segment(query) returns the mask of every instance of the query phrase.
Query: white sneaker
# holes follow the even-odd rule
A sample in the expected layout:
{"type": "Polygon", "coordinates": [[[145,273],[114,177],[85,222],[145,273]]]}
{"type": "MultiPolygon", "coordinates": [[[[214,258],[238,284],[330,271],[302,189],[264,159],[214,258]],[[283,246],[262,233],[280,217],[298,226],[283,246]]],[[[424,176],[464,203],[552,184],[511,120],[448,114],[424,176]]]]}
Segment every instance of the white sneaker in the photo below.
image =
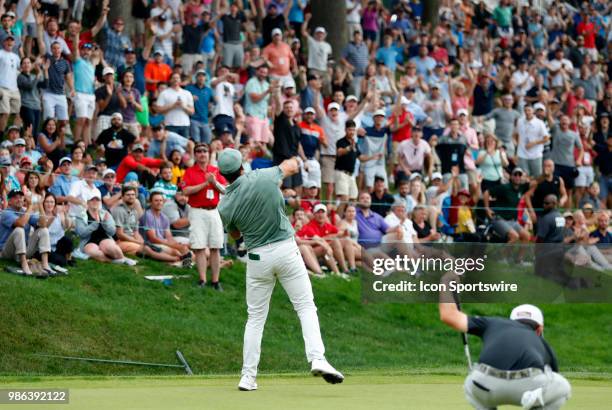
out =
{"type": "Polygon", "coordinates": [[[137,265],[137,261],[134,260],[126,257],[122,259],[123,264],[130,266],[134,266],[137,265]]]}
{"type": "Polygon", "coordinates": [[[345,377],[324,359],[314,359],[311,364],[311,373],[315,376],[322,376],[327,383],[333,384],[342,383],[345,377]]]}
{"type": "Polygon", "coordinates": [[[256,382],[256,378],[252,376],[248,375],[243,375],[240,380],[238,387],[239,391],[252,391],[257,390],[258,387],[256,382]]]}
{"type": "Polygon", "coordinates": [[[534,408],[534,407],[538,408],[544,405],[544,401],[542,396],[543,392],[542,388],[537,388],[537,389],[529,391],[524,392],[521,399],[521,405],[524,410],[528,410],[534,408]]]}

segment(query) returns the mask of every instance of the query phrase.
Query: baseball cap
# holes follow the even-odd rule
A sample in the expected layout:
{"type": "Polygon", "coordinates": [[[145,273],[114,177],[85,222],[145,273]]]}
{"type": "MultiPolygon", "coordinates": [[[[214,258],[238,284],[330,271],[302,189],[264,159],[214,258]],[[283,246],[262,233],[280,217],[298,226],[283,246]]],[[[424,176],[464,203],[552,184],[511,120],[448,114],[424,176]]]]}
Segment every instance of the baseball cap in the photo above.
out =
{"type": "Polygon", "coordinates": [[[138,174],[137,174],[134,172],[129,172],[125,177],[123,182],[126,183],[134,182],[138,182],[139,181],[138,174]]]}
{"type": "Polygon", "coordinates": [[[8,193],[7,198],[10,199],[14,197],[19,195],[23,196],[24,194],[21,190],[15,189],[13,189],[8,193]]]}
{"type": "Polygon", "coordinates": [[[282,37],[282,30],[278,28],[274,28],[271,33],[271,36],[274,37],[276,35],[281,35],[282,37]]]}
{"type": "Polygon", "coordinates": [[[431,89],[433,90],[434,89],[440,89],[440,87],[438,83],[435,83],[431,85],[431,89]]]}
{"type": "Polygon", "coordinates": [[[442,174],[439,172],[436,172],[432,173],[431,179],[432,181],[438,179],[442,179],[442,174]]]}
{"type": "Polygon", "coordinates": [[[162,9],[158,8],[153,8],[155,9],[151,10],[150,17],[153,18],[160,16],[165,12],[162,9]]]}
{"type": "Polygon", "coordinates": [[[315,34],[320,32],[325,34],[327,33],[325,28],[320,26],[316,28],[314,32],[315,34]]]}
{"type": "Polygon", "coordinates": [[[101,200],[101,196],[99,191],[96,188],[96,190],[90,193],[87,198],[87,201],[92,201],[90,200],[96,199],[101,200]]]}
{"type": "Polygon", "coordinates": [[[464,189],[463,189],[459,191],[457,195],[460,196],[465,196],[470,197],[470,194],[468,190],[464,189]]]}
{"type": "Polygon", "coordinates": [[[201,75],[205,75],[206,77],[207,73],[206,71],[201,69],[201,70],[196,71],[196,76],[201,75]]]}
{"type": "Polygon", "coordinates": [[[88,165],[85,169],[85,171],[91,171],[89,170],[97,171],[97,169],[95,165],[93,164],[88,165]]]}
{"type": "Polygon", "coordinates": [[[121,113],[117,112],[116,112],[111,115],[111,119],[118,118],[122,121],[123,121],[123,117],[121,113]]]}
{"type": "Polygon", "coordinates": [[[533,305],[528,304],[524,304],[518,306],[513,309],[510,315],[510,320],[527,320],[532,321],[539,325],[544,325],[544,320],[542,312],[539,308],[533,305]]]}
{"type": "Polygon", "coordinates": [[[109,168],[110,169],[106,169],[103,173],[102,175],[103,177],[103,178],[110,174],[116,175],[116,174],[114,170],[109,168]]]}
{"type": "Polygon", "coordinates": [[[5,148],[7,149],[13,147],[13,142],[9,140],[4,140],[6,141],[2,141],[2,143],[0,145],[1,148],[5,148]]]}
{"type": "Polygon", "coordinates": [[[327,212],[327,208],[324,204],[318,203],[320,204],[315,205],[313,211],[313,213],[316,213],[320,211],[324,211],[327,212]]]}
{"type": "Polygon", "coordinates": [[[469,114],[467,109],[460,109],[457,111],[457,115],[459,116],[463,115],[468,116],[469,114]]]}
{"type": "Polygon", "coordinates": [[[72,159],[70,157],[66,156],[60,159],[59,163],[61,166],[64,162],[68,162],[72,163],[72,159]]]}
{"type": "Polygon", "coordinates": [[[8,127],[7,131],[9,132],[13,130],[15,130],[19,131],[20,129],[20,127],[16,125],[10,125],[12,126],[8,127]]]}
{"type": "Polygon", "coordinates": [[[103,69],[103,76],[109,75],[110,74],[114,74],[115,72],[113,68],[109,66],[108,66],[103,69]]]}
{"type": "Polygon", "coordinates": [[[226,175],[231,174],[239,170],[242,164],[242,155],[238,150],[230,148],[226,148],[219,154],[218,161],[218,166],[221,173],[226,175]]]}
{"type": "Polygon", "coordinates": [[[6,36],[3,40],[4,41],[6,41],[10,39],[11,40],[15,40],[15,37],[12,35],[10,34],[6,36]]]}
{"type": "Polygon", "coordinates": [[[20,159],[20,164],[28,163],[32,164],[32,160],[27,156],[25,156],[20,159]]]}
{"type": "Polygon", "coordinates": [[[333,109],[340,110],[340,106],[339,104],[335,102],[331,102],[327,107],[328,111],[329,111],[333,109]]]}
{"type": "Polygon", "coordinates": [[[314,108],[312,107],[308,107],[304,110],[304,114],[313,113],[311,114],[316,114],[316,112],[314,108]]]}
{"type": "Polygon", "coordinates": [[[518,167],[516,167],[512,170],[512,174],[518,173],[519,172],[523,174],[525,174],[525,172],[522,168],[518,167]]]}
{"type": "Polygon", "coordinates": [[[296,86],[295,81],[291,78],[287,78],[289,79],[284,80],[282,85],[283,89],[288,88],[296,88],[296,86]]]}
{"type": "Polygon", "coordinates": [[[546,111],[546,106],[545,108],[544,104],[540,103],[536,103],[536,105],[535,103],[533,107],[535,111],[540,109],[546,111]]]}
{"type": "Polygon", "coordinates": [[[1,157],[0,158],[0,166],[8,166],[12,165],[10,157],[7,157],[3,156],[1,157]]]}
{"type": "Polygon", "coordinates": [[[159,54],[159,55],[163,56],[164,54],[163,50],[159,49],[156,49],[153,53],[153,55],[159,54]]]}
{"type": "Polygon", "coordinates": [[[360,100],[354,95],[351,95],[347,96],[347,97],[345,101],[347,102],[351,101],[355,101],[357,102],[360,100]]]}
{"type": "Polygon", "coordinates": [[[142,144],[138,143],[133,145],[132,152],[137,151],[139,150],[144,152],[144,148],[142,144]]]}
{"type": "Polygon", "coordinates": [[[313,181],[309,181],[304,184],[305,189],[306,188],[318,188],[317,184],[313,181]]]}
{"type": "Polygon", "coordinates": [[[20,145],[25,146],[26,144],[25,140],[22,138],[17,138],[14,142],[14,146],[18,146],[20,145]]]}
{"type": "Polygon", "coordinates": [[[386,117],[385,111],[381,109],[380,109],[376,111],[375,112],[373,116],[375,116],[373,117],[380,116],[386,117]]]}
{"type": "Polygon", "coordinates": [[[131,47],[129,47],[124,50],[125,55],[126,54],[130,54],[135,53],[135,50],[131,47]]]}
{"type": "Polygon", "coordinates": [[[569,211],[567,211],[563,213],[563,216],[564,218],[571,217],[573,218],[573,213],[569,211]]]}
{"type": "Polygon", "coordinates": [[[421,179],[423,179],[422,178],[421,174],[417,172],[414,172],[410,175],[409,180],[410,181],[412,181],[418,178],[421,179]]]}
{"type": "Polygon", "coordinates": [[[105,158],[103,157],[96,159],[94,163],[96,164],[94,165],[97,165],[106,164],[107,162],[105,158]]]}

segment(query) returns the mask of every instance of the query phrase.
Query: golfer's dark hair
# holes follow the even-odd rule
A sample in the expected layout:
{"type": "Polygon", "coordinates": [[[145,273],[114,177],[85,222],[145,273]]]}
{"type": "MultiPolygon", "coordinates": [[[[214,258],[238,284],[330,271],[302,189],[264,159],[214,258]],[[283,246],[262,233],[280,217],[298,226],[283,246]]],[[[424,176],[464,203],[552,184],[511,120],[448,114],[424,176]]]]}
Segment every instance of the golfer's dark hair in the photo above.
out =
{"type": "Polygon", "coordinates": [[[527,325],[533,329],[534,330],[536,330],[539,325],[534,321],[533,320],[525,319],[517,319],[516,321],[527,325]]]}
{"type": "Polygon", "coordinates": [[[236,171],[232,173],[228,174],[223,174],[222,172],[222,176],[231,184],[232,183],[241,176],[243,168],[241,165],[240,168],[236,171]]]}

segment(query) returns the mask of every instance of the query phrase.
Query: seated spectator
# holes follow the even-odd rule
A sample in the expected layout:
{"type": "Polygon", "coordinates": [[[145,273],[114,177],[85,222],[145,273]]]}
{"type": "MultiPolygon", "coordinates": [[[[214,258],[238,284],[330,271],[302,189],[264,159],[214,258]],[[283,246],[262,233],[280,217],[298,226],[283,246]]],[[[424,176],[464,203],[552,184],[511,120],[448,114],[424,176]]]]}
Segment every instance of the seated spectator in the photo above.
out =
{"type": "Polygon", "coordinates": [[[74,266],[76,262],[72,258],[72,254],[74,248],[71,229],[74,227],[74,221],[69,217],[65,206],[57,204],[55,196],[50,193],[45,196],[43,203],[43,208],[44,214],[47,219],[47,224],[49,232],[50,244],[49,263],[61,266],[74,266]]]}
{"type": "Polygon", "coordinates": [[[55,195],[58,204],[63,204],[67,202],[67,198],[70,192],[72,184],[78,180],[71,174],[72,162],[71,157],[64,157],[59,160],[59,169],[60,175],[56,175],[53,183],[48,191],[55,195]]]}
{"type": "Polygon", "coordinates": [[[117,181],[120,183],[124,182],[126,175],[131,172],[135,172],[139,177],[139,181],[144,185],[148,187],[152,186],[155,181],[155,176],[158,172],[157,170],[164,162],[164,160],[151,158],[144,156],[144,147],[140,144],[133,144],[132,152],[125,157],[120,163],[117,169],[117,181]]]}
{"type": "MultiPolygon", "coordinates": [[[[610,218],[608,211],[599,211],[597,214],[597,228],[590,233],[590,237],[598,239],[597,244],[612,244],[612,235],[609,230],[609,226],[610,218]]],[[[602,247],[602,250],[607,251],[606,253],[610,253],[610,247],[602,247]]]]}
{"type": "Polygon", "coordinates": [[[417,205],[414,209],[412,213],[412,217],[413,227],[417,233],[417,236],[420,242],[423,243],[438,241],[441,237],[440,233],[436,231],[435,226],[434,227],[428,222],[427,217],[427,208],[421,205],[417,205]]]}
{"type": "Polygon", "coordinates": [[[313,216],[313,211],[315,206],[320,203],[319,196],[319,190],[316,183],[311,181],[304,184],[304,188],[300,202],[300,206],[304,211],[306,215],[309,219],[313,216]]]}
{"type": "Polygon", "coordinates": [[[183,156],[180,151],[175,149],[171,152],[169,156],[169,160],[172,164],[172,183],[178,185],[180,184],[184,175],[186,167],[183,160],[183,156]]]}
{"type": "Polygon", "coordinates": [[[102,175],[103,184],[99,188],[104,208],[110,211],[121,199],[121,186],[116,183],[116,174],[114,170],[110,169],[105,169],[102,175]]]}
{"type": "Polygon", "coordinates": [[[175,192],[174,196],[165,200],[162,210],[163,214],[168,218],[172,232],[176,241],[189,245],[189,228],[190,226],[188,216],[191,207],[188,204],[188,197],[183,193],[181,189],[179,189],[175,192]]]}
{"type": "Polygon", "coordinates": [[[0,215],[0,258],[18,260],[21,266],[21,273],[27,275],[33,274],[27,259],[32,257],[35,253],[39,252],[43,269],[45,273],[43,276],[56,274],[49,266],[49,256],[50,248],[49,231],[46,226],[47,221],[45,215],[41,213],[42,203],[25,205],[23,192],[19,190],[12,190],[7,194],[8,206],[0,215]],[[35,229],[32,233],[31,228],[35,229]]]}
{"type": "Polygon", "coordinates": [[[97,171],[96,167],[94,165],[90,165],[86,168],[84,179],[77,180],[72,183],[68,195],[64,198],[70,205],[69,213],[71,217],[76,217],[84,212],[87,204],[88,199],[94,196],[98,196],[101,198],[100,190],[95,186],[94,182],[96,181],[97,171]]]}
{"type": "Polygon", "coordinates": [[[111,262],[117,264],[125,264],[129,266],[134,266],[137,262],[131,259],[125,257],[121,249],[113,238],[116,233],[116,225],[111,213],[103,209],[100,194],[99,193],[94,193],[87,200],[86,210],[82,214],[75,218],[76,226],[76,232],[80,239],[79,251],[99,262],[111,262]]]}
{"type": "Polygon", "coordinates": [[[39,148],[54,164],[54,168],[60,166],[60,158],[67,156],[65,134],[63,129],[58,129],[56,119],[52,118],[47,118],[43,123],[41,132],[39,134],[37,140],[39,148]]]}
{"type": "Polygon", "coordinates": [[[40,175],[34,171],[29,171],[25,177],[25,182],[22,188],[26,199],[26,203],[32,203],[35,207],[42,203],[45,196],[45,192],[42,187],[40,175]]]}
{"type": "Polygon", "coordinates": [[[311,275],[315,277],[326,277],[322,270],[318,259],[321,258],[330,271],[335,275],[340,275],[337,263],[334,257],[334,253],[332,248],[324,238],[318,237],[307,238],[302,236],[303,232],[302,229],[310,222],[302,209],[298,208],[294,212],[292,217],[294,230],[296,231],[296,241],[303,259],[311,275]]]}
{"type": "Polygon", "coordinates": [[[390,228],[385,221],[383,217],[371,210],[371,195],[367,192],[362,192],[359,196],[358,208],[356,217],[359,233],[359,244],[366,249],[376,248],[381,245],[383,236],[394,232],[397,233],[397,237],[389,236],[388,239],[401,239],[403,231],[400,227],[390,228]]]}
{"type": "Polygon", "coordinates": [[[145,239],[145,243],[155,251],[173,257],[173,262],[178,262],[182,260],[184,267],[189,267],[191,263],[191,253],[188,245],[181,243],[175,239],[170,228],[170,221],[162,212],[163,207],[165,202],[163,193],[158,191],[152,191],[149,200],[150,204],[150,208],[146,210],[140,221],[142,231],[145,239]]]}
{"type": "Polygon", "coordinates": [[[172,183],[172,163],[166,162],[160,167],[160,171],[159,178],[153,186],[152,190],[160,192],[164,195],[165,200],[173,200],[177,192],[178,188],[176,184],[172,183]]]}
{"type": "Polygon", "coordinates": [[[568,259],[577,266],[587,266],[595,270],[612,272],[612,265],[609,259],[595,246],[600,238],[594,236],[590,236],[584,215],[581,210],[576,210],[573,215],[574,222],[571,233],[567,233],[563,242],[575,245],[566,252],[565,258],[568,259]]]}

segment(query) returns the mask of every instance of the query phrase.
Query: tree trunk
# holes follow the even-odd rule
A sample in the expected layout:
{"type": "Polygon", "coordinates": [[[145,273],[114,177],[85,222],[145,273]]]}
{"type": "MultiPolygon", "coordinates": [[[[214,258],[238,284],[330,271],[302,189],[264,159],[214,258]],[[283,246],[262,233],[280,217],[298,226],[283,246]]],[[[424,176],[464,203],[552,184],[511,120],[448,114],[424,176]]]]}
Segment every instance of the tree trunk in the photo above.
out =
{"type": "Polygon", "coordinates": [[[346,5],[345,1],[337,0],[310,0],[310,7],[313,17],[309,24],[311,30],[318,26],[324,27],[328,33],[326,41],[332,46],[333,52],[333,57],[335,61],[339,61],[341,52],[348,41],[346,22],[346,5]]]}
{"type": "Polygon", "coordinates": [[[134,27],[134,20],[131,14],[133,0],[110,0],[110,9],[108,19],[109,25],[116,17],[120,17],[125,21],[124,33],[127,33],[131,38],[131,33],[133,33],[134,27]]]}
{"type": "Polygon", "coordinates": [[[424,0],[424,15],[423,21],[424,25],[429,25],[429,30],[433,31],[438,24],[439,20],[439,14],[440,0],[424,0]]]}

